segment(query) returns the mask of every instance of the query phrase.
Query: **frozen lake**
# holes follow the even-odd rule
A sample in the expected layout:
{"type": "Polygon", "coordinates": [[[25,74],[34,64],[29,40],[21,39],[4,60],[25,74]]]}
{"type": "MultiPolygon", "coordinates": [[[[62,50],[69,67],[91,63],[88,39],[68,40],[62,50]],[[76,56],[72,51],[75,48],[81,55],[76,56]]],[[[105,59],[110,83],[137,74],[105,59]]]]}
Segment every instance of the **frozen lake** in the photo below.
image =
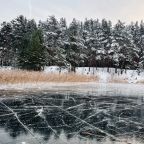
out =
{"type": "Polygon", "coordinates": [[[45,90],[45,91],[30,92],[6,90],[0,90],[0,144],[68,144],[123,144],[121,143],[129,144],[133,144],[135,143],[140,144],[144,143],[144,94],[141,88],[132,90],[129,85],[122,90],[122,86],[119,88],[115,86],[111,87],[110,85],[108,86],[84,86],[85,92],[83,92],[78,85],[67,89],[63,86],[60,92],[60,87],[56,87],[54,91],[45,90]],[[73,91],[77,88],[77,90],[73,91]]]}

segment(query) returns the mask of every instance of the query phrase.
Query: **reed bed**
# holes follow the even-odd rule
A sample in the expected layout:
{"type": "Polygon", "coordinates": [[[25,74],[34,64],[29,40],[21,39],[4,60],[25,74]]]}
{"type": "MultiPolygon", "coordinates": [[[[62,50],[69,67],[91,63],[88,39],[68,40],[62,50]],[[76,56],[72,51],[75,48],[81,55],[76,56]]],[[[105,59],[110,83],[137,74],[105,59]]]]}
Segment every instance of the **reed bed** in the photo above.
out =
{"type": "Polygon", "coordinates": [[[7,70],[3,71],[0,71],[0,82],[1,84],[8,83],[14,84],[17,83],[30,83],[47,82],[91,82],[98,81],[98,77],[94,76],[90,76],[80,75],[73,73],[58,74],[54,73],[48,73],[40,72],[30,71],[14,70],[7,70]]]}

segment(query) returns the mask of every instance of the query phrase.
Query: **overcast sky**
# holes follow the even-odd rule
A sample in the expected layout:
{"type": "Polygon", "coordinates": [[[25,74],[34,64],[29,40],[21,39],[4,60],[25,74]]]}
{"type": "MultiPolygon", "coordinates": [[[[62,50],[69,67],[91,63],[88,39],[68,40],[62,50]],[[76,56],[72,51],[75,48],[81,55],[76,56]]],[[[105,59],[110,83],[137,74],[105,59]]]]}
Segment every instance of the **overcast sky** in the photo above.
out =
{"type": "Polygon", "coordinates": [[[0,0],[0,22],[4,21],[8,21],[16,17],[21,14],[29,18],[33,18],[37,20],[45,20],[48,16],[53,15],[54,15],[58,18],[63,17],[65,17],[69,23],[73,18],[75,18],[79,20],[83,20],[86,18],[98,18],[100,19],[105,18],[113,21],[114,23],[119,19],[125,22],[129,23],[132,21],[139,21],[143,19],[144,19],[144,0],[0,0]]]}

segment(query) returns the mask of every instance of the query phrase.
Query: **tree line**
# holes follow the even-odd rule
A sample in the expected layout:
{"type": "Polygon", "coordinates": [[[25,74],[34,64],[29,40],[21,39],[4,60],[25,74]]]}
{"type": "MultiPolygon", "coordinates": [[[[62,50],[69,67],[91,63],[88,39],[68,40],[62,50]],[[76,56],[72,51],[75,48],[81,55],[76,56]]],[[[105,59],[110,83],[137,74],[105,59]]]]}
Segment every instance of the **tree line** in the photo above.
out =
{"type": "Polygon", "coordinates": [[[105,19],[100,20],[98,19],[87,19],[83,22],[73,19],[71,23],[68,25],[65,18],[58,20],[53,16],[48,17],[46,21],[41,21],[37,24],[34,19],[30,20],[25,17],[21,15],[9,22],[3,22],[0,27],[0,66],[10,66],[23,69],[32,70],[43,70],[45,66],[57,65],[58,66],[71,66],[73,70],[77,67],[104,67],[111,68],[109,67],[124,69],[136,69],[140,70],[144,68],[144,24],[142,20],[140,23],[136,22],[132,22],[131,24],[127,25],[119,20],[116,24],[113,25],[112,22],[105,19]]]}

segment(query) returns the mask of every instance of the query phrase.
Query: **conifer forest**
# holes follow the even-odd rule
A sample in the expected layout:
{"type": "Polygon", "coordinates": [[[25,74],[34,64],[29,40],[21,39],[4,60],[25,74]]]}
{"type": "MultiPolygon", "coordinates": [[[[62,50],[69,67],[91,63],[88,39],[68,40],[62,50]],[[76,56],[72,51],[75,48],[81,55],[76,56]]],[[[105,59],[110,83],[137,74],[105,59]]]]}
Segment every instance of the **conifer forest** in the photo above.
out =
{"type": "Polygon", "coordinates": [[[49,16],[45,21],[41,21],[37,22],[33,19],[28,19],[21,15],[14,19],[9,22],[5,22],[1,23],[0,30],[0,66],[10,66],[22,69],[31,70],[43,70],[44,66],[50,66],[54,65],[61,66],[67,66],[71,65],[73,68],[78,67],[101,67],[127,69],[137,69],[139,70],[144,68],[144,22],[131,22],[131,24],[126,24],[120,20],[115,24],[108,20],[104,19],[101,20],[97,19],[85,19],[84,22],[73,19],[71,23],[67,24],[66,18],[57,19],[53,16],[49,16]]]}

